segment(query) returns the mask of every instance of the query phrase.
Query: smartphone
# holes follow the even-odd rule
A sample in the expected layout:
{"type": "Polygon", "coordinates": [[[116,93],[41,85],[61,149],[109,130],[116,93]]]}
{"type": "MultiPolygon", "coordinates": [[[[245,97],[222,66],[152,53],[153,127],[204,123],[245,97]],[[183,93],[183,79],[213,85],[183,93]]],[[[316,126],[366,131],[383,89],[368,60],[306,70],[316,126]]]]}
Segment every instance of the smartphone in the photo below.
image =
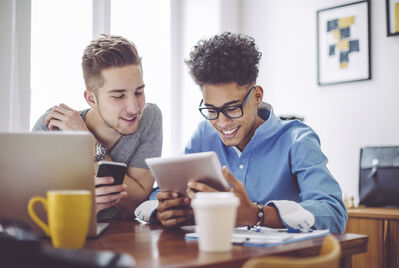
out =
{"type": "MultiPolygon", "coordinates": [[[[105,177],[110,176],[114,178],[114,182],[111,184],[102,184],[96,185],[96,188],[104,186],[119,185],[123,183],[124,177],[126,173],[127,166],[126,164],[121,162],[105,161],[99,161],[98,168],[96,176],[99,177],[105,177]]],[[[113,193],[110,194],[117,194],[117,192],[113,193]]]]}

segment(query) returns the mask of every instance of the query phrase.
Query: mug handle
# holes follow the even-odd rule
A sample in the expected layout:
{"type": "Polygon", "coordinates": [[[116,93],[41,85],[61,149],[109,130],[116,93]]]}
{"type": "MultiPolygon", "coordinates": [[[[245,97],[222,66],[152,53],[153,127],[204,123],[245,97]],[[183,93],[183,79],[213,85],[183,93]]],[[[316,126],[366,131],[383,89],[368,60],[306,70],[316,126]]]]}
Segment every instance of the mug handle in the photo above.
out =
{"type": "Polygon", "coordinates": [[[45,224],[36,214],[34,210],[34,206],[37,202],[42,203],[43,206],[46,211],[47,211],[47,200],[44,198],[40,196],[36,196],[32,198],[31,198],[28,204],[28,212],[33,221],[45,232],[47,236],[50,236],[50,233],[48,225],[45,224]]]}

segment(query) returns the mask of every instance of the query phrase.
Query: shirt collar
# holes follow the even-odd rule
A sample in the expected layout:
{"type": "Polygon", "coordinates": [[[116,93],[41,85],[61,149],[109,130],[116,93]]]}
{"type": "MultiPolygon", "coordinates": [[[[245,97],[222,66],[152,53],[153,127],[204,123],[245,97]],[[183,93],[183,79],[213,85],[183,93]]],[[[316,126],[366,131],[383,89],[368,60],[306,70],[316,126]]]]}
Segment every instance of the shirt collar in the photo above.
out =
{"type": "Polygon", "coordinates": [[[232,146],[232,147],[237,154],[239,158],[241,155],[241,151],[236,147],[238,146],[232,146]]]}
{"type": "Polygon", "coordinates": [[[254,137],[251,138],[253,138],[258,135],[261,135],[263,139],[270,137],[274,135],[280,130],[281,126],[281,120],[276,116],[275,116],[273,108],[270,104],[263,102],[259,105],[258,111],[258,115],[263,119],[266,120],[264,123],[259,126],[255,132],[254,137]]]}

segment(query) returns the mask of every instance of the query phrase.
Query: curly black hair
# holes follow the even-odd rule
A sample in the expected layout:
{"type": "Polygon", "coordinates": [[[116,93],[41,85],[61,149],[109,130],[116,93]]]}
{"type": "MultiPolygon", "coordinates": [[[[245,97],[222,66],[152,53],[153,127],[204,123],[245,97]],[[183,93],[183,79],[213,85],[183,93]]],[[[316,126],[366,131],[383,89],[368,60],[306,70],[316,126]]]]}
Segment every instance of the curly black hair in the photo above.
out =
{"type": "Polygon", "coordinates": [[[185,61],[189,68],[192,76],[196,83],[200,86],[207,84],[223,84],[236,82],[240,86],[255,83],[258,73],[258,64],[262,55],[255,46],[254,38],[247,36],[226,32],[207,40],[200,40],[190,54],[190,59],[185,61]]]}

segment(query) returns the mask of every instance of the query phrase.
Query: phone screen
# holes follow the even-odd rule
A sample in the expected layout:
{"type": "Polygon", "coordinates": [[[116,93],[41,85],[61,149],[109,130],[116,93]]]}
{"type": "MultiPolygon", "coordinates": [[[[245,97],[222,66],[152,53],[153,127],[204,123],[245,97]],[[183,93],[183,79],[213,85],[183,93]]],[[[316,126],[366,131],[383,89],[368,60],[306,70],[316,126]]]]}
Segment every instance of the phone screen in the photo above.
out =
{"type": "Polygon", "coordinates": [[[111,184],[102,184],[96,185],[96,188],[104,186],[117,185],[119,185],[123,183],[124,177],[125,176],[127,167],[124,163],[114,162],[106,161],[108,162],[101,162],[100,160],[96,177],[105,177],[110,176],[114,178],[114,182],[111,184]]]}

